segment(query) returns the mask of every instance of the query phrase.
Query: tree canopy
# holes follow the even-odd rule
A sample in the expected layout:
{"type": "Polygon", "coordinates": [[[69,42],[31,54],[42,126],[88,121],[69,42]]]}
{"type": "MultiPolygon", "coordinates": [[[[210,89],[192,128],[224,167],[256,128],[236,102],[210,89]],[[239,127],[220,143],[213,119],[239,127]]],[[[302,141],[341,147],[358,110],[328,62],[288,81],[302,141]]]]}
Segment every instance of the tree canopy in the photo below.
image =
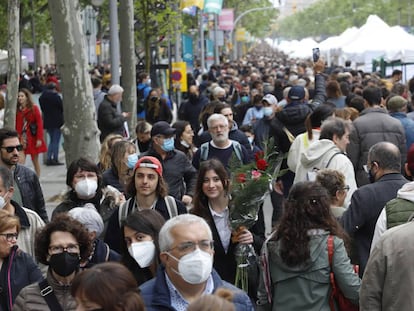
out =
{"type": "Polygon", "coordinates": [[[307,37],[324,38],[342,33],[346,29],[353,26],[359,27],[363,25],[369,15],[376,14],[391,26],[400,24],[402,26],[411,26],[412,22],[411,19],[412,9],[410,0],[372,0],[368,1],[364,0],[321,0],[302,11],[296,13],[278,22],[277,32],[272,36],[287,39],[299,39],[307,37]]]}

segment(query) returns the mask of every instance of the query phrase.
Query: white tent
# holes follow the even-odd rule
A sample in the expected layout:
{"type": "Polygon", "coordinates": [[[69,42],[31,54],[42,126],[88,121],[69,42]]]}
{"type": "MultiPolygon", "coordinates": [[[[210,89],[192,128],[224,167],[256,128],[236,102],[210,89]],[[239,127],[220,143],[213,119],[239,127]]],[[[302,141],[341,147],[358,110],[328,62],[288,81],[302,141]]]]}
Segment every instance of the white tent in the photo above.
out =
{"type": "Polygon", "coordinates": [[[414,36],[407,33],[399,27],[390,27],[376,15],[372,15],[368,17],[366,24],[360,28],[352,41],[344,45],[342,50],[345,57],[359,63],[365,63],[368,67],[372,62],[372,60],[382,58],[386,61],[391,61],[400,60],[404,62],[413,61],[414,59],[414,36]]]}
{"type": "Polygon", "coordinates": [[[295,58],[311,58],[312,56],[312,48],[314,48],[318,46],[317,42],[310,38],[306,38],[299,41],[295,40],[291,41],[282,41],[277,47],[277,48],[290,56],[290,57],[295,58]]]}

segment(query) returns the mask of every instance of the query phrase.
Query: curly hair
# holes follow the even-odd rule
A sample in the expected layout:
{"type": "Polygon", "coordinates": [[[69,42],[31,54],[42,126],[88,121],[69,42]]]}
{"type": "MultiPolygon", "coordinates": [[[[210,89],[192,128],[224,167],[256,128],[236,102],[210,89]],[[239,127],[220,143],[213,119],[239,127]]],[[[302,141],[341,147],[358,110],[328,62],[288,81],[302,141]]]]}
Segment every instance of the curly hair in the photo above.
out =
{"type": "Polygon", "coordinates": [[[316,182],[299,182],[291,188],[280,222],[275,235],[274,240],[280,241],[281,245],[280,255],[283,261],[289,266],[297,266],[305,262],[310,259],[310,248],[309,246],[310,238],[308,234],[308,230],[313,229],[321,229],[331,232],[329,233],[343,239],[349,254],[349,238],[331,212],[330,207],[330,197],[327,190],[323,186],[316,182]]]}
{"type": "Polygon", "coordinates": [[[37,260],[41,263],[45,265],[49,265],[48,258],[49,254],[48,252],[50,244],[50,238],[53,233],[58,231],[67,232],[71,233],[75,238],[79,245],[81,261],[87,259],[91,252],[92,246],[89,236],[89,234],[85,226],[65,213],[60,213],[54,217],[52,221],[44,226],[41,230],[37,232],[35,240],[35,255],[37,260]]]}
{"type": "Polygon", "coordinates": [[[344,187],[346,186],[345,182],[345,178],[344,174],[339,171],[330,169],[324,169],[317,172],[316,181],[320,183],[322,186],[326,188],[330,196],[330,203],[332,204],[336,203],[337,198],[336,197],[337,191],[343,191],[344,187]]]}
{"type": "Polygon", "coordinates": [[[71,293],[74,297],[93,302],[101,306],[103,311],[145,311],[144,303],[139,293],[136,281],[130,271],[124,265],[114,262],[107,262],[96,265],[89,269],[83,271],[76,276],[71,287],[71,293]]]}

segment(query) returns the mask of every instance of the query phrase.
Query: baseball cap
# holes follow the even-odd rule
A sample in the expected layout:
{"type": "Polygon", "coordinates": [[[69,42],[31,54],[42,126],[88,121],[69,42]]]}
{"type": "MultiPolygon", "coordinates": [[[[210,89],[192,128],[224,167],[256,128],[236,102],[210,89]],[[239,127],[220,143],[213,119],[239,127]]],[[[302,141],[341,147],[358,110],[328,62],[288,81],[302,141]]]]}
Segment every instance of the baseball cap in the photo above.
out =
{"type": "Polygon", "coordinates": [[[160,121],[153,124],[151,131],[151,137],[158,135],[170,136],[176,133],[176,129],[171,127],[168,122],[162,121],[160,121]]]}
{"type": "Polygon", "coordinates": [[[387,107],[388,109],[394,111],[392,112],[399,110],[407,105],[407,101],[404,97],[400,96],[392,96],[394,97],[390,98],[387,104],[387,107]]]}
{"type": "Polygon", "coordinates": [[[142,156],[137,162],[135,166],[134,171],[139,168],[143,167],[147,168],[151,168],[155,170],[159,176],[162,176],[163,172],[163,170],[162,166],[160,162],[157,158],[150,156],[142,156]]]}
{"type": "Polygon", "coordinates": [[[305,96],[305,91],[304,87],[297,85],[293,86],[292,86],[288,94],[288,98],[292,100],[300,100],[304,98],[305,96]]]}
{"type": "Polygon", "coordinates": [[[275,96],[271,94],[269,94],[265,95],[262,99],[262,101],[266,101],[268,103],[272,105],[276,105],[278,102],[275,96]]]}

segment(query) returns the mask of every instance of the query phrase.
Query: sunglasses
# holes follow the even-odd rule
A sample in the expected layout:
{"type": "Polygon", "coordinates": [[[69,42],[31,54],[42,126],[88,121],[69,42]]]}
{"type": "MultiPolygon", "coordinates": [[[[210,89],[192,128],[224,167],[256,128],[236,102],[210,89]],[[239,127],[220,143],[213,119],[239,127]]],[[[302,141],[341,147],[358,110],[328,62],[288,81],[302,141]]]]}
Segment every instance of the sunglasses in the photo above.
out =
{"type": "Polygon", "coordinates": [[[11,153],[15,150],[13,149],[17,149],[17,151],[22,151],[23,149],[23,145],[19,144],[20,145],[13,146],[1,147],[1,148],[6,150],[7,153],[11,153]]]}

